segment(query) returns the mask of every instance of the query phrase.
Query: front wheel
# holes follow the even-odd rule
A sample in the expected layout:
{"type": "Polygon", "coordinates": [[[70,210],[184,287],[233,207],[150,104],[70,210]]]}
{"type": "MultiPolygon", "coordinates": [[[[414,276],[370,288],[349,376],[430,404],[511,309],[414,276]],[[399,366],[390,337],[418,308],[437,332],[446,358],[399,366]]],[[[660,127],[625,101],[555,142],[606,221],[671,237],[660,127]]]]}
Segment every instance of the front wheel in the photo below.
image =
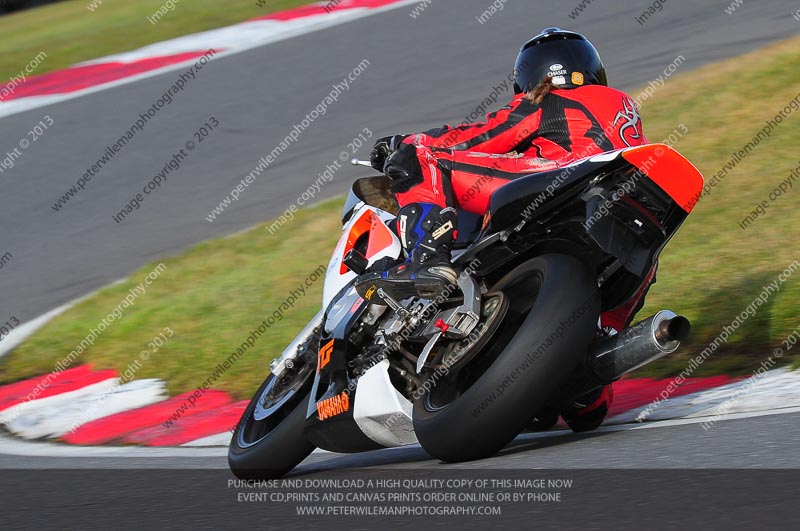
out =
{"type": "Polygon", "coordinates": [[[414,403],[413,419],[415,432],[422,447],[433,456],[444,461],[464,461],[488,457],[495,454],[515,438],[555,390],[572,372],[594,336],[600,311],[600,299],[594,277],[584,265],[572,257],[553,254],[538,257],[522,264],[493,286],[491,291],[502,291],[511,301],[506,317],[490,343],[464,367],[429,372],[421,388],[425,391],[414,403]]]}
{"type": "Polygon", "coordinates": [[[231,471],[240,479],[271,479],[283,476],[306,458],[316,448],[305,438],[304,431],[308,402],[313,380],[316,359],[313,354],[318,343],[318,334],[314,334],[305,344],[305,354],[296,358],[294,367],[280,378],[271,373],[260,387],[248,406],[235,430],[229,447],[228,460],[231,471]]]}

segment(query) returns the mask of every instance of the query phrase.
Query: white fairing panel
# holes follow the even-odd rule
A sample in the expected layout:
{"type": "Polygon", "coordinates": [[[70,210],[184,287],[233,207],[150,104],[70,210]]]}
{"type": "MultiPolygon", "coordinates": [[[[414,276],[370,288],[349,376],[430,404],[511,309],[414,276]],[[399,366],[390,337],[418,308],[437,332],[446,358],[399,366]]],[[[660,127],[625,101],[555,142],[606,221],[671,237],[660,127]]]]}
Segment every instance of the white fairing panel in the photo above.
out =
{"type": "MultiPolygon", "coordinates": [[[[350,233],[354,226],[360,222],[364,216],[376,215],[385,222],[393,220],[394,216],[382,210],[368,205],[364,205],[356,211],[348,222],[343,226],[342,235],[334,251],[328,266],[326,276],[323,293],[323,308],[327,308],[333,299],[344,287],[355,279],[357,275],[349,270],[344,274],[341,273],[341,267],[350,233]]],[[[377,261],[386,257],[398,258],[402,250],[401,241],[391,232],[392,243],[380,252],[368,257],[370,266],[377,261]]]]}
{"type": "Polygon", "coordinates": [[[412,404],[395,389],[390,380],[388,372],[389,360],[384,360],[369,369],[358,381],[353,412],[354,420],[365,435],[374,441],[386,447],[392,447],[403,446],[416,443],[417,439],[413,429],[412,416],[412,404]]]}
{"type": "Polygon", "coordinates": [[[589,160],[592,162],[609,162],[618,158],[620,154],[627,150],[625,149],[621,149],[607,152],[590,157],[589,160]]]}

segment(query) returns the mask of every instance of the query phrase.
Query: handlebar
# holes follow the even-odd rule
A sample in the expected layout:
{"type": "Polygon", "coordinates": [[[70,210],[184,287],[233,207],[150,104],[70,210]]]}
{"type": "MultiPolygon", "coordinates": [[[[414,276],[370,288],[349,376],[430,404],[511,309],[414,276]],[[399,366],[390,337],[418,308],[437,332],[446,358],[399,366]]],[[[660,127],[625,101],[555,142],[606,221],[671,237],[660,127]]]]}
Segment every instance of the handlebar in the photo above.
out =
{"type": "Polygon", "coordinates": [[[352,160],[351,158],[351,164],[355,166],[361,166],[372,167],[371,162],[366,160],[361,160],[357,158],[353,158],[352,160]]]}

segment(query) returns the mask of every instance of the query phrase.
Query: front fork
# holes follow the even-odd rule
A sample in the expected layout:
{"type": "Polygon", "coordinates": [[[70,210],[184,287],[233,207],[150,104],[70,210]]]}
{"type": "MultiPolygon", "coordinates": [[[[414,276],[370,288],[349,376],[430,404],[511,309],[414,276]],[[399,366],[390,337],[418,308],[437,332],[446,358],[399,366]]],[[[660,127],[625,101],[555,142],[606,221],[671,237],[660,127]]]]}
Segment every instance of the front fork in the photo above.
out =
{"type": "Polygon", "coordinates": [[[296,360],[302,353],[302,346],[314,332],[316,328],[322,325],[324,314],[324,310],[321,309],[301,331],[284,350],[281,355],[270,363],[270,369],[276,378],[280,378],[286,370],[292,369],[296,360]]]}

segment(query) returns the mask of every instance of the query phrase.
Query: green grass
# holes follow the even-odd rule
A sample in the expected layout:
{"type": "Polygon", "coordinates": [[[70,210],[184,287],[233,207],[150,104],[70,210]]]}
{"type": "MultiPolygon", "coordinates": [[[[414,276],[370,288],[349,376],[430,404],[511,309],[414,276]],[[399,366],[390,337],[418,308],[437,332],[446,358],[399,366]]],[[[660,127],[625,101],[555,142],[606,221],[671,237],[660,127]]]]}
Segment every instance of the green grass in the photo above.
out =
{"type": "MultiPolygon", "coordinates": [[[[664,307],[685,313],[694,323],[694,334],[683,352],[649,368],[648,372],[661,375],[682,370],[689,356],[702,350],[758,296],[764,285],[774,281],[790,263],[800,259],[796,239],[800,222],[800,183],[768,207],[767,212],[744,231],[738,223],[798,166],[800,159],[800,111],[796,111],[784,122],[700,202],[662,256],[658,283],[652,288],[643,316],[664,307]]],[[[648,137],[652,142],[665,137],[682,122],[690,131],[675,147],[697,165],[707,180],[729,162],[733,152],[743,148],[763,126],[800,93],[800,71],[796,69],[800,39],[794,38],[752,53],[673,78],[642,111],[648,137]]],[[[697,374],[748,371],[757,366],[800,324],[800,271],[796,272],[768,302],[729,338],[727,345],[714,353],[697,374]]],[[[790,352],[796,360],[799,349],[790,352]]]]}
{"type": "MultiPolygon", "coordinates": [[[[136,378],[157,377],[166,379],[172,394],[198,387],[229,354],[318,266],[326,263],[340,232],[339,214],[340,198],[303,211],[273,237],[261,225],[246,233],[201,244],[181,256],[163,261],[169,267],[132,308],[75,362],[123,370],[164,327],[171,327],[176,335],[136,373],[136,378]]],[[[686,314],[696,327],[688,347],[641,373],[661,376],[682,371],[689,356],[698,354],[789,264],[800,257],[795,241],[800,225],[799,188],[771,205],[766,216],[743,232],[737,223],[797,166],[800,129],[800,111],[785,122],[700,203],[663,254],[658,282],[652,289],[643,316],[665,307],[686,314]]],[[[675,147],[691,159],[709,178],[797,93],[800,83],[800,70],[795,68],[800,39],[795,38],[755,53],[673,78],[643,109],[646,130],[651,141],[663,139],[682,122],[690,131],[675,147]]],[[[48,372],[154,267],[151,263],[125,283],[107,288],[49,323],[0,363],[0,381],[5,382],[48,372]]],[[[799,325],[800,270],[751,318],[695,374],[747,372],[757,366],[799,325]]],[[[215,384],[240,398],[247,398],[267,372],[267,364],[319,308],[321,281],[215,384]]]]}
{"type": "Polygon", "coordinates": [[[147,20],[164,4],[164,0],[105,0],[92,12],[86,8],[93,0],[69,0],[7,15],[0,18],[0,33],[3,43],[3,52],[0,56],[0,79],[6,80],[18,74],[43,50],[48,56],[33,74],[39,74],[67,67],[76,63],[135,49],[142,46],[196,32],[217,28],[278,11],[310,3],[311,0],[269,0],[262,8],[253,0],[183,0],[175,4],[175,9],[152,24],[147,20]]]}
{"type": "MultiPolygon", "coordinates": [[[[273,236],[260,226],[234,236],[202,243],[180,256],[148,264],[123,283],[108,287],[55,319],[1,362],[0,381],[5,382],[50,372],[58,361],[67,356],[103,318],[116,307],[132,287],[138,285],[157,263],[163,262],[167,267],[133,306],[126,309],[123,318],[111,324],[99,338],[74,364],[91,363],[97,368],[116,368],[123,372],[165,327],[171,328],[175,335],[134,374],[136,378],[158,377],[167,380],[170,392],[175,394],[198,387],[213,373],[216,366],[248,338],[250,331],[270,317],[296,288],[321,264],[325,267],[341,231],[340,212],[342,200],[336,199],[303,211],[273,236]]],[[[264,378],[273,355],[277,355],[319,309],[323,282],[320,278],[281,320],[273,324],[215,385],[232,392],[237,398],[248,398],[264,378]]]]}

